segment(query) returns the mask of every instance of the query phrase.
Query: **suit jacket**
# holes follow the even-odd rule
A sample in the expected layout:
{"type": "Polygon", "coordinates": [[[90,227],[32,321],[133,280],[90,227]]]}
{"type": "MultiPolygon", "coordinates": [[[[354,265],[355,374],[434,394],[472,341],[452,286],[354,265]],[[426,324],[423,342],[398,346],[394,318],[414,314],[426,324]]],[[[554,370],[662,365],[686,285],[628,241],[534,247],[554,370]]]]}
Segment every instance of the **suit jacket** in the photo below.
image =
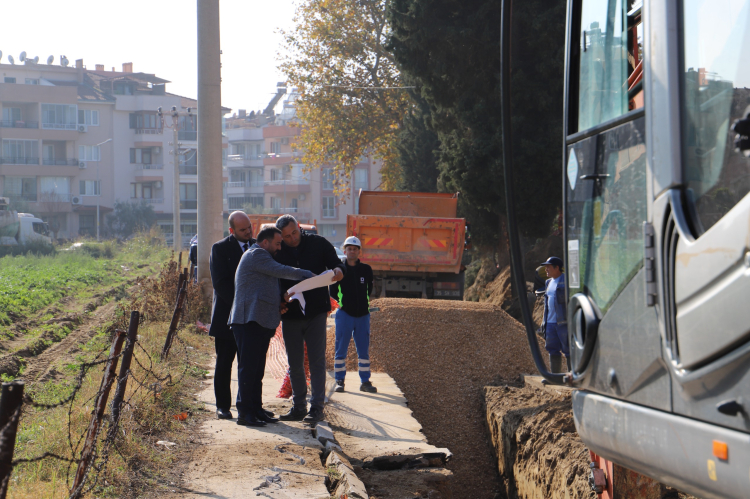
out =
{"type": "Polygon", "coordinates": [[[255,244],[242,256],[236,273],[234,302],[230,313],[229,324],[245,324],[253,321],[266,328],[273,329],[277,328],[280,322],[281,316],[279,309],[282,297],[282,293],[279,286],[279,278],[299,281],[314,276],[312,272],[284,265],[275,261],[269,252],[255,244]]]}
{"type": "MultiPolygon", "coordinates": [[[[228,320],[234,298],[235,274],[243,253],[238,240],[231,235],[215,243],[212,247],[210,258],[210,270],[213,288],[213,297],[211,325],[209,335],[214,337],[223,338],[233,337],[228,324],[228,320]]],[[[255,242],[254,238],[247,242],[251,247],[255,242]]]]}

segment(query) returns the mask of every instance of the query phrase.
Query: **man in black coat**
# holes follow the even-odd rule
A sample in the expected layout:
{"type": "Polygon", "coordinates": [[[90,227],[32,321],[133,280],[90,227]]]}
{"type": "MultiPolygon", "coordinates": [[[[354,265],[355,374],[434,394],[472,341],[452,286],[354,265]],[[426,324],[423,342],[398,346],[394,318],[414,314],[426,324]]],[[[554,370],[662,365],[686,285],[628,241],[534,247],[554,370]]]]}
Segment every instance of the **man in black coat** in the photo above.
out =
{"type": "MultiPolygon", "coordinates": [[[[282,330],[288,358],[293,395],[293,407],[288,413],[281,416],[281,420],[302,420],[312,423],[322,420],[325,397],[326,359],[326,327],[327,313],[331,311],[331,300],[327,286],[303,292],[306,304],[304,313],[297,300],[288,304],[288,310],[282,317],[282,330]],[[304,347],[307,346],[311,383],[311,395],[310,412],[307,411],[307,385],[304,367],[304,347]]],[[[334,271],[333,281],[337,282],[344,278],[345,269],[334,248],[324,237],[314,234],[303,233],[294,217],[290,215],[283,215],[276,221],[276,227],[281,230],[283,241],[281,248],[273,257],[276,261],[285,265],[309,271],[317,276],[329,269],[334,271]]],[[[280,279],[281,292],[285,292],[297,282],[290,280],[280,279]]]]}
{"type": "Polygon", "coordinates": [[[212,247],[210,259],[210,270],[213,287],[212,319],[209,334],[215,339],[216,359],[214,382],[214,387],[218,419],[231,419],[231,378],[232,366],[238,350],[233,333],[228,325],[228,321],[233,303],[235,291],[235,274],[243,253],[255,243],[250,219],[243,211],[234,211],[228,218],[230,236],[215,243],[212,247]]]}

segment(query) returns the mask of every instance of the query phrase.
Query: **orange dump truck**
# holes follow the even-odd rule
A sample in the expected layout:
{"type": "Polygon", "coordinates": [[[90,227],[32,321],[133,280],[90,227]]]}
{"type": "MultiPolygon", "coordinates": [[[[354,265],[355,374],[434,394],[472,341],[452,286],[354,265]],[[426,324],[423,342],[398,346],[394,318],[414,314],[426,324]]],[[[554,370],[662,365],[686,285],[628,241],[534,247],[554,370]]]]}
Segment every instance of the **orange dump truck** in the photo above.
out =
{"type": "Polygon", "coordinates": [[[347,216],[347,236],[357,236],[362,244],[361,261],[370,265],[375,273],[375,296],[415,296],[427,298],[463,300],[464,278],[462,259],[465,246],[466,224],[464,218],[456,218],[458,194],[400,192],[360,191],[358,214],[347,216]]]}
{"type": "MultiPolygon", "coordinates": [[[[263,224],[275,224],[277,219],[282,215],[280,214],[248,214],[253,228],[253,237],[256,238],[263,224]]],[[[313,220],[311,224],[302,223],[302,221],[298,220],[301,229],[309,233],[317,234],[316,220],[313,220]]]]}

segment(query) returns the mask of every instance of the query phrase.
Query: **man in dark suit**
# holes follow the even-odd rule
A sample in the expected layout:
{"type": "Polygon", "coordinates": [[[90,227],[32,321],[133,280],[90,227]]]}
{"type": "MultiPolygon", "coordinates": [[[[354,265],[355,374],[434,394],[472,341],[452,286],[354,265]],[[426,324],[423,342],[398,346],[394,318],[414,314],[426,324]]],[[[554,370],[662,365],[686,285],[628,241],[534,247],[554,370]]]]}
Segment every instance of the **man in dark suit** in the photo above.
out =
{"type": "Polygon", "coordinates": [[[237,351],[235,339],[229,326],[228,321],[234,298],[235,286],[235,274],[243,253],[256,242],[252,237],[252,225],[247,215],[241,211],[231,213],[228,220],[230,236],[215,243],[212,247],[210,259],[210,270],[213,287],[212,321],[209,333],[215,340],[216,360],[214,380],[214,388],[218,419],[231,419],[231,377],[232,367],[237,351]]]}
{"type": "Polygon", "coordinates": [[[263,426],[267,423],[275,423],[279,420],[262,409],[262,382],[265,370],[267,352],[270,340],[274,335],[280,321],[282,304],[279,278],[298,281],[312,277],[312,272],[277,263],[272,256],[280,249],[282,240],[281,231],[272,225],[264,227],[258,234],[257,241],[242,257],[236,272],[236,286],[234,300],[229,319],[238,349],[238,390],[237,403],[238,417],[237,424],[249,426],[263,426]]]}

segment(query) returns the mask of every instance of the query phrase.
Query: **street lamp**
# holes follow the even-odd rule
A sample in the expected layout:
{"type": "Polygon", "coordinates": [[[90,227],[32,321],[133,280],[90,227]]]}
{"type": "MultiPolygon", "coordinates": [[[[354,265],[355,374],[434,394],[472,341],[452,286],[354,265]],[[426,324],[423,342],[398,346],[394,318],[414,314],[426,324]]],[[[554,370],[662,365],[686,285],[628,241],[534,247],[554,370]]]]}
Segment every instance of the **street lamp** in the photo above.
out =
{"type": "MultiPolygon", "coordinates": [[[[97,241],[100,241],[100,206],[101,188],[99,176],[99,165],[101,161],[101,150],[97,162],[96,187],[99,191],[97,196],[96,225],[96,231],[97,241]]],[[[100,143],[95,145],[94,147],[98,147],[102,145],[112,141],[112,137],[100,143]]]]}

